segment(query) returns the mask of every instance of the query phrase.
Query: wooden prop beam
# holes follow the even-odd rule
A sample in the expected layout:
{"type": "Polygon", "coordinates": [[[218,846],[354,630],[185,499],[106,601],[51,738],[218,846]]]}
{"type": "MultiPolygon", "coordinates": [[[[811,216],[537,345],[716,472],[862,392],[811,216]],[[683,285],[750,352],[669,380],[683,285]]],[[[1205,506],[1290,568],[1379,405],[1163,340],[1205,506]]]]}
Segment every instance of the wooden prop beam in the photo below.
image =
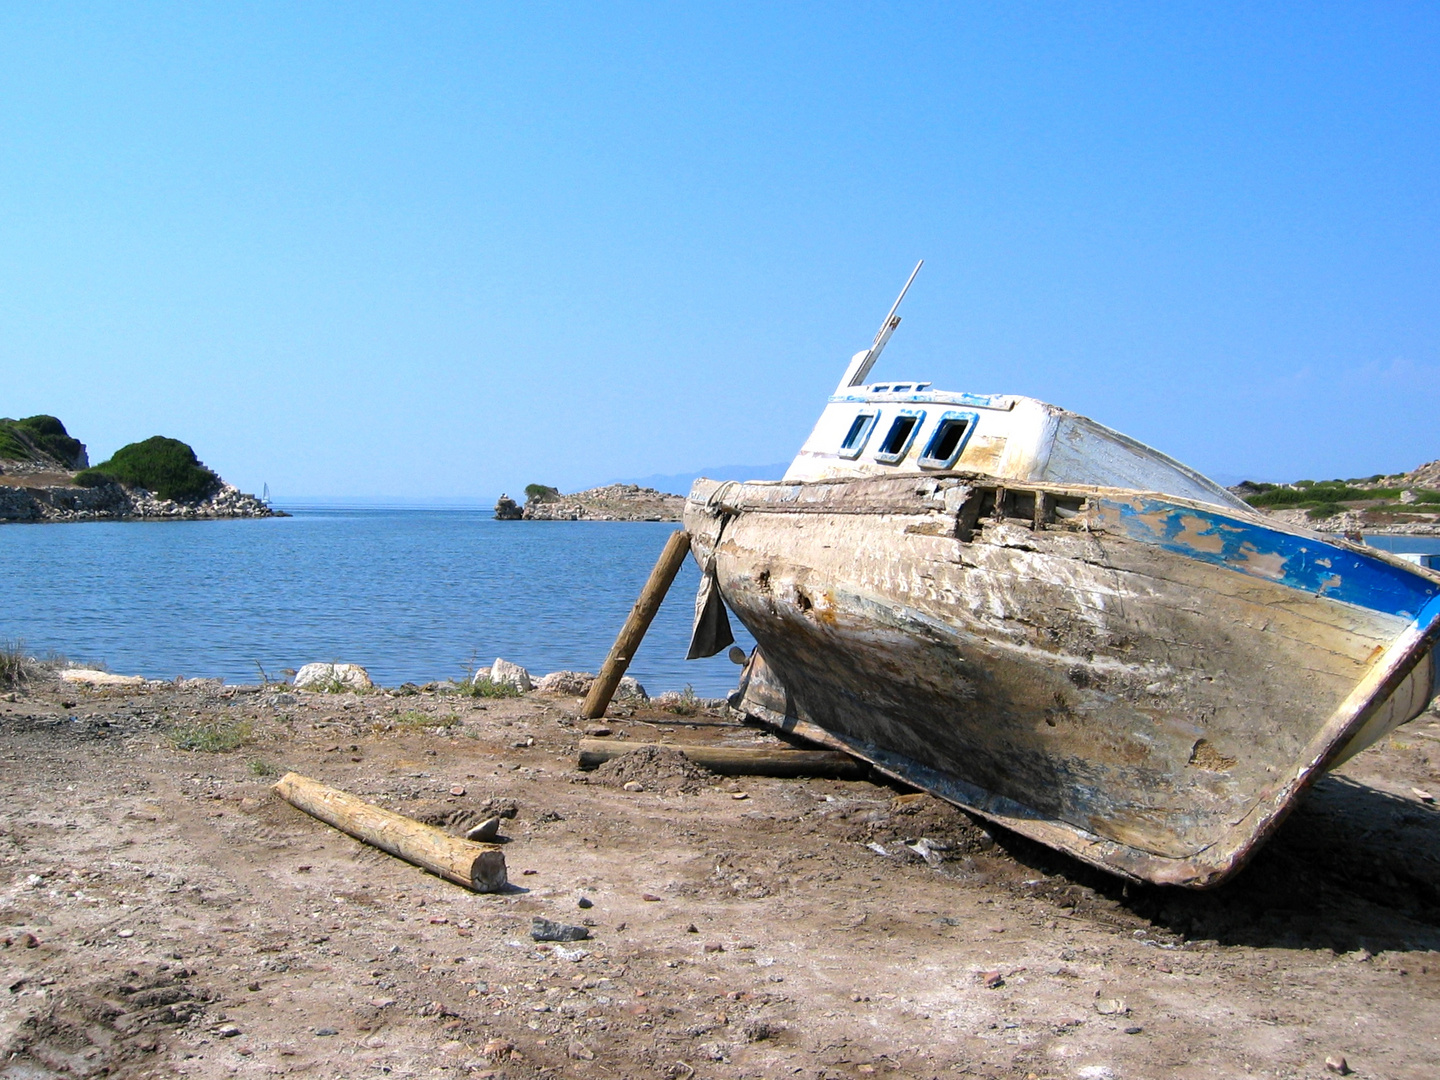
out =
{"type": "Polygon", "coordinates": [[[603,716],[636,651],[689,551],[689,534],[682,529],[672,533],[613,645],[582,706],[581,716],[586,719],[595,719],[603,716]]]}
{"type": "Polygon", "coordinates": [[[349,835],[455,883],[478,892],[498,892],[508,884],[504,852],[498,845],[477,843],[453,837],[439,829],[373,805],[353,795],[291,772],[274,785],[273,791],[288,803],[349,835]]]}
{"type": "Polygon", "coordinates": [[[664,747],[680,751],[694,762],[722,775],[746,775],[790,778],[801,777],[823,777],[841,779],[862,779],[869,774],[870,765],[845,753],[834,751],[813,751],[788,749],[736,748],[666,743],[644,743],[621,740],[585,738],[580,741],[579,768],[583,770],[593,769],[611,759],[646,746],[664,747]]]}

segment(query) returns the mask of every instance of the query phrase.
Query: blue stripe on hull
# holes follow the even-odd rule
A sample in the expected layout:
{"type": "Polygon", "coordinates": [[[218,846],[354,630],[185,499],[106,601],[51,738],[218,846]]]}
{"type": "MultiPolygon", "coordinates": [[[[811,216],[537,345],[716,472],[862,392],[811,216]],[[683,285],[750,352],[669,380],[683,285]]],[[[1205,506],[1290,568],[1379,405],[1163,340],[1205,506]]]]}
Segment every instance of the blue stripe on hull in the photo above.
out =
{"type": "Polygon", "coordinates": [[[1391,564],[1311,537],[1296,535],[1230,516],[1222,512],[1179,506],[1164,501],[1139,497],[1132,500],[1102,500],[1106,517],[1117,519],[1125,534],[1136,541],[1152,544],[1171,552],[1310,593],[1412,620],[1440,593],[1440,584],[1391,564]]]}

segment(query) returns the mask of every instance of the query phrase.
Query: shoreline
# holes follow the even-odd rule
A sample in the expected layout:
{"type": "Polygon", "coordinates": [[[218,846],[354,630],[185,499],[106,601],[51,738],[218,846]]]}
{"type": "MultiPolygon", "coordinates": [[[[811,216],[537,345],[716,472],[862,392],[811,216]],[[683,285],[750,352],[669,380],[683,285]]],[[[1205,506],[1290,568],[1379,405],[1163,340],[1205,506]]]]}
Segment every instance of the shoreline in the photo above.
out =
{"type": "Polygon", "coordinates": [[[250,690],[194,680],[142,688],[33,684],[0,700],[0,827],[7,861],[0,1054],[22,1075],[333,1073],[342,1050],[351,1074],[636,1077],[824,1075],[828,1077],[1049,1076],[1104,1062],[1105,1075],[1164,1076],[1195,1046],[1205,1073],[1243,1076],[1258,1060],[1282,1075],[1323,1074],[1325,1055],[1343,1055],[1358,1075],[1432,1076],[1440,1057],[1424,1038],[1440,995],[1440,813],[1410,793],[1440,771],[1440,724],[1428,713],[1323,779],[1235,882],[1205,893],[1135,886],[1024,842],[945,803],[879,781],[715,776],[672,753],[693,745],[785,750],[783,742],[715,708],[685,715],[638,703],[585,722],[572,695],[491,698],[250,690]],[[272,784],[290,770],[456,836],[494,819],[512,887],[495,894],[472,893],[348,837],[275,797],[272,784]],[[577,770],[581,738],[603,738],[623,753],[602,773],[577,770]],[[576,927],[583,940],[552,943],[531,934],[537,918],[576,927]],[[670,759],[623,754],[626,745],[664,741],[670,759]],[[1277,1016],[1277,985],[1293,1007],[1277,1016]]]}

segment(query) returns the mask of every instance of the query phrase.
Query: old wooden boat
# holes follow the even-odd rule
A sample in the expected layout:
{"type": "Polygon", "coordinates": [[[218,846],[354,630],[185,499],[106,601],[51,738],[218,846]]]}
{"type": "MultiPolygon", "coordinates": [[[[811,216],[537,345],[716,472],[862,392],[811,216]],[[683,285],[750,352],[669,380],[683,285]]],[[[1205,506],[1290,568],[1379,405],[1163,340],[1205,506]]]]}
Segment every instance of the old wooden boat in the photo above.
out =
{"type": "Polygon", "coordinates": [[[759,642],[743,674],[738,707],[754,718],[858,755],[885,772],[1106,870],[1153,882],[1205,888],[1236,872],[1316,778],[1424,710],[1436,685],[1434,642],[1440,630],[1440,576],[1368,547],[1267,519],[1198,472],[1092,420],[1027,397],[943,392],[915,381],[863,382],[898,319],[892,309],[870,349],[857,354],[783,481],[695,483],[684,519],[704,575],[692,656],[728,645],[727,607],[759,642]]]}

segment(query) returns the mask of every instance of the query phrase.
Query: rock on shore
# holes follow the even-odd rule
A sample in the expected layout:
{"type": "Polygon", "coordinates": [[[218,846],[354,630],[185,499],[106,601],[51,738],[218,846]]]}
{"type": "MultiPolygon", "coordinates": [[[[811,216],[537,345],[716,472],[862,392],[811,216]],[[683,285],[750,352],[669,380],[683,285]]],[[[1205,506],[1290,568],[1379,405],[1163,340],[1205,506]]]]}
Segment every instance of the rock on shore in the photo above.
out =
{"type": "Polygon", "coordinates": [[[684,497],[630,484],[614,484],[547,499],[528,499],[523,511],[524,520],[655,521],[680,522],[685,502],[684,497]]]}

